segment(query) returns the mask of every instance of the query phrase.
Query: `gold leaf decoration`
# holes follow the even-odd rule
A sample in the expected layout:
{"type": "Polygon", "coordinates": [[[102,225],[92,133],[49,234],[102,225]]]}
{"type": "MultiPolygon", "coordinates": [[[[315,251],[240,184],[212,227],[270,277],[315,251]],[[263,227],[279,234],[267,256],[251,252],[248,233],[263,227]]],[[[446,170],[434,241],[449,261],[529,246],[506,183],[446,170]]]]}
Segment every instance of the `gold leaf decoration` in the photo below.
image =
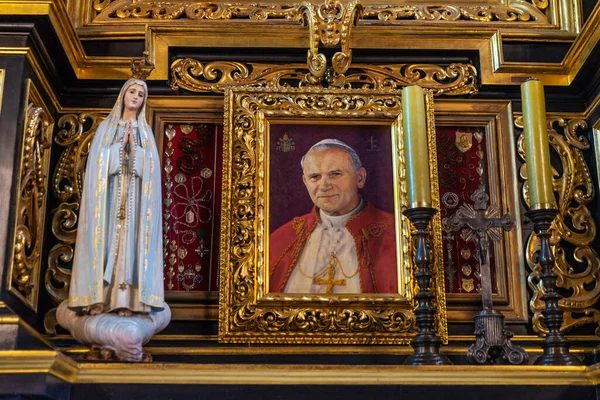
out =
{"type": "Polygon", "coordinates": [[[55,141],[59,146],[67,148],[61,154],[53,176],[53,193],[60,201],[64,202],[72,198],[77,204],[80,201],[83,184],[83,173],[92,138],[98,126],[106,116],[98,114],[88,114],[84,113],[79,115],[73,114],[64,115],[59,119],[58,125],[61,129],[57,134],[55,141]]]}
{"type": "Polygon", "coordinates": [[[146,2],[135,2],[122,5],[107,16],[111,18],[117,18],[122,19],[127,18],[165,20],[185,19],[198,20],[204,19],[212,20],[246,19],[262,21],[271,18],[299,20],[298,7],[291,5],[263,4],[239,4],[208,2],[180,2],[148,1],[146,2]]]}
{"type": "Polygon", "coordinates": [[[114,0],[93,0],[92,5],[92,9],[97,13],[95,14],[99,14],[107,8],[114,0]]]}
{"type": "MultiPolygon", "coordinates": [[[[58,125],[60,129],[55,138],[55,143],[64,149],[60,155],[57,165],[54,171],[52,182],[54,196],[62,202],[53,210],[52,227],[53,236],[59,241],[50,250],[48,258],[48,268],[45,275],[45,287],[53,304],[57,306],[68,297],[71,274],[70,264],[74,254],[73,244],[75,244],[77,219],[83,185],[84,173],[89,147],[98,126],[105,119],[107,115],[94,113],[84,113],[80,114],[67,114],[59,118],[58,125]]],[[[56,334],[56,307],[46,313],[44,325],[47,333],[56,334]]]]}
{"type": "Polygon", "coordinates": [[[37,302],[39,291],[39,279],[41,264],[41,255],[43,242],[48,174],[52,133],[54,122],[52,118],[44,107],[40,96],[32,83],[28,81],[28,104],[26,112],[25,130],[23,139],[19,180],[19,189],[16,207],[16,218],[15,237],[13,247],[13,265],[10,274],[10,290],[33,310],[37,310],[37,302]]]}
{"type": "MultiPolygon", "coordinates": [[[[595,305],[600,298],[600,257],[592,245],[596,237],[596,224],[588,206],[595,196],[594,187],[589,168],[585,161],[584,151],[591,149],[585,134],[588,124],[582,119],[568,120],[554,117],[548,119],[549,139],[551,147],[560,161],[560,166],[553,171],[553,186],[558,195],[558,204],[559,214],[553,223],[551,243],[554,247],[556,263],[554,269],[558,277],[557,286],[566,290],[567,296],[559,302],[564,311],[564,321],[561,330],[567,331],[579,326],[590,324],[598,325],[595,334],[600,335],[600,312],[595,305]]],[[[534,233],[528,239],[526,259],[531,271],[528,277],[528,284],[533,293],[530,303],[530,307],[533,313],[533,325],[536,332],[546,333],[547,329],[543,324],[543,317],[541,313],[546,306],[540,297],[545,293],[540,278],[541,269],[536,255],[541,245],[534,233]]],[[[521,134],[518,144],[518,148],[521,158],[525,158],[521,134]]],[[[527,180],[523,186],[523,198],[529,204],[527,180]]],[[[522,129],[522,116],[514,120],[517,127],[522,129]]],[[[520,172],[522,178],[527,179],[524,164],[520,172]]]]}
{"type": "Polygon", "coordinates": [[[477,93],[477,70],[472,64],[465,64],[455,63],[446,67],[432,64],[403,64],[378,66],[358,64],[353,66],[352,70],[358,72],[353,72],[346,75],[346,87],[361,85],[360,88],[383,89],[400,89],[405,86],[416,84],[424,88],[431,89],[434,95],[472,95],[477,93]]]}
{"type": "MultiPolygon", "coordinates": [[[[307,77],[308,82],[315,83],[321,81],[326,71],[326,56],[318,52],[320,44],[328,48],[340,46],[341,51],[335,53],[332,58],[333,75],[343,75],[349,67],[352,59],[352,52],[349,47],[349,41],[351,28],[356,25],[362,13],[362,7],[357,0],[352,0],[346,6],[336,1],[327,1],[318,6],[307,2],[302,3],[299,8],[304,25],[308,25],[310,34],[307,61],[310,73],[307,77]]],[[[331,81],[336,81],[334,76],[331,81]]]]}
{"type": "MultiPolygon", "coordinates": [[[[310,73],[306,65],[296,64],[280,65],[224,61],[205,63],[189,58],[175,60],[171,66],[171,86],[173,90],[182,89],[193,92],[212,92],[223,93],[227,87],[250,86],[273,88],[306,87],[316,86],[308,82],[307,77],[310,73]]],[[[431,90],[436,95],[464,95],[477,93],[477,69],[471,64],[452,64],[446,67],[430,64],[401,64],[382,66],[376,66],[364,64],[355,64],[343,78],[342,88],[381,89],[400,89],[404,86],[416,84],[431,90]]]]}
{"type": "MultiPolygon", "coordinates": [[[[218,20],[247,19],[253,21],[264,21],[268,19],[288,20],[296,22],[301,20],[303,12],[308,8],[314,9],[314,16],[327,25],[328,21],[337,23],[344,18],[341,14],[346,7],[338,1],[326,0],[317,6],[307,2],[298,4],[250,3],[252,4],[181,1],[177,2],[153,1],[136,2],[134,1],[94,0],[92,7],[97,19],[185,20],[218,20]]],[[[434,22],[441,21],[502,22],[548,22],[548,18],[545,14],[549,4],[548,0],[513,0],[505,4],[476,5],[470,4],[459,5],[455,4],[407,5],[369,4],[361,6],[363,11],[357,18],[371,23],[389,24],[399,21],[414,20],[434,22]]],[[[322,32],[328,36],[328,40],[334,40],[338,34],[329,23],[322,32]]],[[[349,4],[347,9],[355,7],[349,4]]]]}
{"type": "Polygon", "coordinates": [[[127,18],[131,17],[138,18],[151,18],[163,20],[177,19],[181,17],[186,7],[180,3],[165,3],[162,2],[158,3],[136,3],[122,7],[116,10],[116,16],[119,18],[127,18]]]}
{"type": "Polygon", "coordinates": [[[390,22],[402,20],[443,21],[458,21],[460,20],[478,22],[490,22],[494,21],[505,22],[526,22],[540,20],[548,21],[545,15],[541,13],[534,8],[525,3],[514,6],[511,2],[510,5],[486,5],[482,6],[462,5],[379,5],[365,6],[365,10],[364,19],[376,19],[383,22],[390,22]]]}
{"type": "Polygon", "coordinates": [[[252,85],[275,88],[280,87],[287,87],[295,85],[303,86],[304,78],[308,71],[306,65],[298,64],[279,66],[270,64],[246,63],[227,61],[205,63],[189,58],[175,60],[171,65],[171,73],[172,81],[171,86],[172,90],[182,89],[194,92],[215,92],[222,93],[228,87],[252,85]]]}
{"type": "Polygon", "coordinates": [[[547,0],[526,0],[535,6],[537,8],[542,11],[544,11],[548,8],[549,4],[549,1],[547,0]]]}

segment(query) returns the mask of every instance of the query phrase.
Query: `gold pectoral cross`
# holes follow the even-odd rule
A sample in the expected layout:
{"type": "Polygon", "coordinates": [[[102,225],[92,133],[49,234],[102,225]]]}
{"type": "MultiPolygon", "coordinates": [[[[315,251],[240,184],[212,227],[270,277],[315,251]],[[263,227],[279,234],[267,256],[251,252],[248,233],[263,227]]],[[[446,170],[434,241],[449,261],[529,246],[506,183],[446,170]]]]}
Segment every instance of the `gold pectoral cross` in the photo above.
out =
{"type": "Polygon", "coordinates": [[[336,265],[340,263],[334,252],[331,253],[332,257],[326,269],[327,273],[327,278],[318,277],[314,277],[313,284],[322,285],[327,285],[326,294],[332,294],[334,286],[346,286],[346,279],[334,280],[336,265]]]}

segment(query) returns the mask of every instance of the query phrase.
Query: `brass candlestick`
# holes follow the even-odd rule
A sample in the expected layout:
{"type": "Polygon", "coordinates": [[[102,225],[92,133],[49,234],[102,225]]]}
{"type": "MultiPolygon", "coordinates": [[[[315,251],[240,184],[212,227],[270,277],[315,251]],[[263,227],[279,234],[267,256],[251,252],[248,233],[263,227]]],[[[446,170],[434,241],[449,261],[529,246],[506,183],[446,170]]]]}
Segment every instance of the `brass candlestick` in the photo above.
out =
{"type": "Polygon", "coordinates": [[[533,222],[535,231],[540,241],[539,263],[542,269],[541,278],[546,292],[541,298],[545,303],[545,309],[542,313],[545,324],[549,331],[541,345],[544,353],[534,363],[540,365],[582,365],[581,361],[569,352],[570,343],[560,330],[563,322],[563,312],[559,305],[562,296],[558,293],[556,284],[557,276],[553,270],[555,261],[553,251],[550,244],[550,227],[558,212],[555,208],[541,208],[528,211],[526,215],[533,222]]]}
{"type": "Polygon", "coordinates": [[[499,218],[500,212],[498,207],[493,205],[488,208],[489,197],[481,186],[471,196],[475,206],[463,204],[452,217],[444,219],[442,223],[446,231],[457,231],[463,229],[461,236],[465,241],[473,241],[478,245],[480,257],[481,283],[481,293],[483,305],[483,309],[475,318],[475,328],[476,342],[470,346],[467,355],[470,362],[477,364],[493,363],[500,355],[511,364],[523,364],[528,362],[528,355],[520,346],[512,344],[510,340],[514,333],[505,330],[504,315],[493,307],[489,250],[490,246],[489,240],[498,241],[503,237],[501,229],[509,231],[515,226],[515,219],[507,213],[499,218]]]}
{"type": "Polygon", "coordinates": [[[410,365],[451,365],[452,363],[447,357],[439,353],[441,342],[440,338],[435,334],[435,309],[432,302],[434,296],[429,289],[432,276],[430,272],[430,252],[427,246],[428,228],[429,223],[437,210],[430,207],[413,207],[402,212],[413,224],[417,230],[415,248],[415,263],[417,267],[414,276],[419,286],[419,292],[414,296],[418,303],[415,313],[419,333],[411,343],[414,353],[406,359],[405,364],[410,365]]]}

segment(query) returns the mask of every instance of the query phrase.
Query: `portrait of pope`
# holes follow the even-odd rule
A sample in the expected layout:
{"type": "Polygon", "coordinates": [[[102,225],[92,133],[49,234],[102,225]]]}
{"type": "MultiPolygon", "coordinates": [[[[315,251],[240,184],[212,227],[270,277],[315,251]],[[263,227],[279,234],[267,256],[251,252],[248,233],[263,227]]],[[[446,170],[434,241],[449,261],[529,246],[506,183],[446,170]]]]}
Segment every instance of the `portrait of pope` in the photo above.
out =
{"type": "Polygon", "coordinates": [[[328,138],[320,141],[311,146],[301,160],[302,182],[313,204],[312,210],[302,216],[296,216],[272,232],[269,239],[269,288],[270,292],[329,294],[398,293],[398,280],[395,229],[395,220],[393,214],[375,207],[362,192],[368,177],[368,173],[355,150],[341,140],[328,138]]]}

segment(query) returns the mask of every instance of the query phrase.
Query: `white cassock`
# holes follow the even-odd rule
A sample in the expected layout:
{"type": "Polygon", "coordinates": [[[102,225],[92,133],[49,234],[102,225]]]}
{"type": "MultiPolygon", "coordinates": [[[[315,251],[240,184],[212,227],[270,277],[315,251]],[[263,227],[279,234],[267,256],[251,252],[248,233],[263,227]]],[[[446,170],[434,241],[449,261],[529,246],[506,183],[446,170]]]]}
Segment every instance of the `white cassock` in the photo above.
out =
{"type": "Polygon", "coordinates": [[[344,284],[333,284],[331,293],[361,293],[360,278],[358,267],[356,246],[352,236],[345,226],[346,222],[362,208],[362,203],[348,214],[340,216],[329,216],[319,209],[320,221],[310,235],[302,251],[297,264],[291,273],[283,292],[290,293],[327,293],[328,286],[327,282],[344,282],[344,284]],[[330,269],[334,271],[332,280],[330,276],[330,269]],[[316,280],[324,283],[315,284],[316,280]]]}

